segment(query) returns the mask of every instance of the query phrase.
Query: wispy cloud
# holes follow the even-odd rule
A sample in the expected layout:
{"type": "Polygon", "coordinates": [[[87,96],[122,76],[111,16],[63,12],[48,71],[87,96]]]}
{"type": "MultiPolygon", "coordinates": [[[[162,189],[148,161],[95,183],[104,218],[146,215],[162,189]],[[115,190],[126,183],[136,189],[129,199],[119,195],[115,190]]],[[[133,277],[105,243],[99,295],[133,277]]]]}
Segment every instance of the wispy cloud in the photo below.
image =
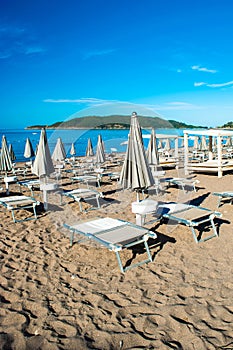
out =
{"type": "Polygon", "coordinates": [[[86,104],[92,104],[97,105],[105,103],[110,103],[119,102],[115,100],[107,100],[95,98],[80,98],[78,99],[47,99],[43,100],[43,102],[50,103],[69,103],[86,104]]]}
{"type": "Polygon", "coordinates": [[[201,72],[216,73],[217,71],[218,70],[211,69],[205,68],[207,67],[202,67],[198,65],[194,65],[190,68],[193,70],[196,70],[201,72]]]}
{"type": "Polygon", "coordinates": [[[221,83],[207,84],[208,87],[212,87],[215,88],[229,86],[233,85],[233,81],[228,81],[230,82],[221,83]]]}
{"type": "Polygon", "coordinates": [[[228,86],[232,86],[233,85],[233,81],[227,81],[229,82],[221,83],[214,83],[210,84],[205,82],[195,82],[194,85],[195,87],[204,86],[204,85],[208,87],[215,88],[219,88],[228,86]]]}
{"type": "Polygon", "coordinates": [[[194,86],[197,87],[205,85],[207,85],[207,83],[203,82],[194,82],[194,86]]]}
{"type": "Polygon", "coordinates": [[[95,56],[102,56],[109,55],[116,51],[116,49],[103,49],[101,50],[95,50],[87,52],[83,55],[83,59],[88,59],[95,56]]]}
{"type": "Polygon", "coordinates": [[[33,54],[42,53],[46,51],[46,49],[42,47],[38,46],[31,46],[33,47],[29,47],[25,48],[25,53],[26,55],[31,54],[33,54]]]}
{"type": "Polygon", "coordinates": [[[126,109],[127,105],[131,111],[133,106],[137,111],[142,110],[149,115],[148,113],[151,111],[154,112],[151,114],[157,113],[158,115],[158,111],[175,110],[195,110],[203,107],[186,102],[180,101],[174,101],[159,105],[160,104],[148,104],[134,103],[125,101],[113,100],[107,100],[95,98],[81,98],[77,99],[46,99],[42,102],[49,103],[71,103],[82,104],[86,107],[97,107],[111,105],[116,109],[118,105],[126,109]]]}
{"type": "Polygon", "coordinates": [[[0,59],[6,59],[12,57],[16,55],[20,55],[39,54],[46,51],[42,46],[38,44],[36,39],[32,39],[31,35],[25,28],[7,24],[7,25],[2,24],[0,27],[0,59]]]}

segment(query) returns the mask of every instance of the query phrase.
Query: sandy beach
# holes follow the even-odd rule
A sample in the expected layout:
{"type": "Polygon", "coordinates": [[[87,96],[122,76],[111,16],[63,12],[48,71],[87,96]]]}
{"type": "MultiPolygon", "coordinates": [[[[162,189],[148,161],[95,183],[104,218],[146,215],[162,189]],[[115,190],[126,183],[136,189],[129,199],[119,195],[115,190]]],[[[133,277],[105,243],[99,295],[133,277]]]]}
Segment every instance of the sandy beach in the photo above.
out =
{"type": "MultiPolygon", "coordinates": [[[[5,211],[1,206],[0,217],[1,234],[0,239],[1,264],[0,283],[1,306],[0,313],[0,349],[28,350],[87,349],[98,349],[102,350],[117,349],[202,350],[233,349],[233,296],[232,265],[231,260],[233,248],[232,230],[233,226],[233,214],[232,205],[228,202],[217,209],[217,197],[211,194],[215,191],[232,190],[232,173],[219,178],[214,175],[199,174],[195,176],[199,181],[197,192],[189,191],[185,193],[176,187],[170,187],[153,198],[159,201],[177,201],[188,202],[221,212],[223,217],[217,220],[219,236],[205,242],[196,244],[189,228],[183,225],[156,223],[147,226],[157,233],[158,239],[149,241],[153,262],[141,266],[128,271],[124,274],[120,272],[115,254],[88,241],[76,243],[70,248],[68,233],[63,227],[64,223],[74,223],[80,220],[106,216],[127,220],[135,223],[135,216],[131,211],[131,202],[136,200],[136,194],[126,190],[121,191],[116,181],[110,182],[106,179],[101,187],[104,197],[101,201],[101,209],[80,213],[78,203],[65,198],[62,206],[58,194],[50,195],[49,211],[44,211],[41,205],[38,211],[38,220],[13,223],[10,211],[5,211]]],[[[136,253],[129,249],[122,251],[122,259],[124,263],[145,259],[145,251],[138,249],[136,253]]],[[[61,186],[66,189],[75,187],[67,177],[63,177],[61,186]]],[[[166,170],[166,176],[175,177],[183,175],[181,170],[166,170]]],[[[11,194],[19,194],[19,188],[16,184],[10,186],[11,194]]],[[[40,191],[35,191],[35,197],[41,201],[40,191]]],[[[30,192],[24,189],[22,193],[30,195],[30,192]]],[[[22,210],[18,215],[26,215],[22,210]]]]}

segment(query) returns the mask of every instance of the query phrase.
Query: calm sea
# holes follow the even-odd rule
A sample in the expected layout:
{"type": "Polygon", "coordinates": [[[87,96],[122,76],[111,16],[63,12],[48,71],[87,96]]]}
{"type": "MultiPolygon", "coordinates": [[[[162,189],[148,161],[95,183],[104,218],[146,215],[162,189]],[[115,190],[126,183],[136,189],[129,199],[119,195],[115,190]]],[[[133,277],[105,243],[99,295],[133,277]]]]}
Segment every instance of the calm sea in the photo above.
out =
{"type": "MultiPolygon", "coordinates": [[[[106,153],[110,153],[112,148],[120,152],[126,152],[126,145],[121,145],[125,140],[127,142],[129,130],[90,130],[92,129],[84,130],[64,130],[57,129],[53,130],[47,130],[47,136],[51,153],[53,152],[58,137],[61,137],[68,157],[70,156],[69,151],[73,142],[75,144],[76,156],[84,156],[86,150],[88,138],[91,138],[94,150],[95,151],[98,135],[101,134],[105,147],[106,153]]],[[[11,143],[16,157],[16,162],[26,161],[23,155],[24,153],[25,143],[28,136],[35,150],[40,138],[40,130],[9,129],[0,129],[0,138],[5,134],[7,141],[9,147],[11,143]]],[[[183,131],[176,129],[160,129],[155,131],[159,134],[168,134],[183,135],[183,131]]],[[[143,130],[143,134],[150,134],[152,130],[143,130]]],[[[146,148],[150,139],[144,139],[144,144],[146,148]]]]}

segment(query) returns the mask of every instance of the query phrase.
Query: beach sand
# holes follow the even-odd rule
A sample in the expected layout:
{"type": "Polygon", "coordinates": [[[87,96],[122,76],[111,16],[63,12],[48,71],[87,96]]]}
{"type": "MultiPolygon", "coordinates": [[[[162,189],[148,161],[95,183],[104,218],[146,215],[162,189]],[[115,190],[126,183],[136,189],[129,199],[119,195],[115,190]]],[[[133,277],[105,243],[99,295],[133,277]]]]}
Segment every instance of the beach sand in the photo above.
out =
{"type": "MultiPolygon", "coordinates": [[[[190,229],[182,225],[161,224],[157,223],[149,225],[158,235],[158,241],[149,240],[153,261],[128,271],[124,274],[120,272],[115,254],[88,241],[76,243],[70,248],[68,233],[63,227],[64,223],[74,223],[80,220],[106,216],[123,219],[135,223],[135,216],[131,211],[131,202],[136,200],[136,194],[128,191],[121,191],[116,182],[110,183],[106,181],[100,190],[106,195],[101,201],[101,209],[80,214],[78,204],[64,198],[65,204],[60,205],[60,197],[56,194],[50,196],[50,203],[48,212],[39,209],[38,220],[13,223],[10,212],[0,208],[0,223],[1,229],[0,244],[1,262],[0,285],[1,304],[0,315],[0,349],[30,350],[81,349],[167,349],[200,350],[233,349],[233,274],[231,261],[233,248],[233,208],[229,202],[217,209],[222,213],[222,219],[218,220],[220,236],[196,245],[190,229]]],[[[200,181],[197,192],[190,191],[185,194],[175,187],[171,187],[153,198],[162,201],[186,201],[212,209],[216,209],[217,199],[211,192],[233,189],[233,175],[229,174],[220,179],[213,175],[198,174],[196,178],[200,181]]],[[[147,254],[142,250],[138,249],[136,257],[130,249],[121,251],[123,263],[145,259],[147,254]]],[[[166,176],[182,176],[182,171],[172,170],[166,171],[166,176]]],[[[68,179],[62,179],[64,188],[75,188],[68,179]]],[[[10,185],[11,194],[20,192],[18,186],[10,185]]],[[[18,215],[29,215],[22,210],[18,215]]],[[[35,196],[39,199],[40,192],[36,191],[35,196]]]]}

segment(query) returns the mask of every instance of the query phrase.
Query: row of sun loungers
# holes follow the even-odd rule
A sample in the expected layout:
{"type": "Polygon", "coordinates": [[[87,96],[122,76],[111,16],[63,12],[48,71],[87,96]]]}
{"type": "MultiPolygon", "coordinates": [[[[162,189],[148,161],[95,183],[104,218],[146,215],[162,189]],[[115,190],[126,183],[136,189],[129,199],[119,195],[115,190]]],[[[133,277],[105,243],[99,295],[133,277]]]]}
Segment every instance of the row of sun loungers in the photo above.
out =
{"type": "MultiPolygon", "coordinates": [[[[147,241],[149,238],[156,239],[157,235],[149,229],[121,220],[109,218],[102,218],[72,225],[64,224],[64,227],[70,231],[70,243],[72,246],[75,235],[84,237],[94,241],[98,244],[107,248],[111,251],[115,252],[121,272],[124,272],[129,269],[146,263],[152,261],[151,255],[147,241]],[[137,245],[143,243],[144,243],[148,258],[145,260],[127,267],[123,267],[119,252],[123,249],[137,245]]],[[[191,205],[174,203],[159,205],[154,214],[156,216],[156,220],[168,219],[187,226],[191,228],[191,232],[196,243],[203,242],[214,237],[218,236],[214,220],[221,217],[221,213],[204,208],[191,205]],[[212,229],[213,233],[203,238],[199,238],[200,234],[197,230],[202,224],[208,224],[212,229]]]]}
{"type": "MultiPolygon", "coordinates": [[[[101,218],[83,222],[77,222],[77,224],[71,225],[65,222],[64,226],[70,233],[70,244],[72,245],[76,237],[82,236],[81,242],[84,239],[92,240],[97,244],[115,252],[121,273],[129,269],[146,263],[152,261],[152,258],[148,243],[149,239],[156,240],[157,236],[156,233],[140,225],[121,220],[109,218],[101,218]],[[120,254],[121,250],[126,248],[130,248],[143,243],[147,255],[146,259],[130,266],[123,266],[120,254]]],[[[215,219],[221,218],[221,213],[205,208],[187,204],[169,203],[159,203],[152,201],[144,200],[148,205],[145,210],[140,212],[134,211],[136,215],[143,217],[143,224],[147,215],[153,216],[151,222],[161,222],[166,220],[180,224],[190,227],[195,243],[203,242],[214,237],[218,236],[215,219]],[[211,230],[211,234],[205,235],[200,229],[207,225],[211,230]]],[[[19,195],[21,196],[8,196],[0,198],[0,204],[6,209],[11,211],[12,217],[14,222],[37,219],[36,207],[41,203],[34,198],[34,189],[42,189],[42,184],[38,179],[30,180],[18,181],[20,188],[24,187],[31,191],[31,196],[19,195]],[[16,219],[15,214],[16,210],[24,210],[29,209],[33,211],[33,216],[27,217],[23,219],[16,219]]],[[[56,189],[61,198],[62,205],[64,197],[71,199],[78,203],[81,213],[83,210],[82,201],[96,201],[96,208],[100,209],[100,199],[104,195],[99,191],[89,187],[91,182],[97,182],[97,186],[101,187],[101,180],[103,176],[107,176],[111,179],[119,179],[119,173],[115,172],[98,172],[95,174],[90,174],[70,177],[73,180],[86,185],[86,188],[78,188],[70,190],[56,189]]],[[[187,186],[196,192],[196,186],[198,182],[196,179],[176,178],[165,179],[167,186],[175,185],[179,187],[184,191],[187,186]]],[[[233,198],[233,193],[212,193],[222,199],[228,196],[233,198]]]]}

